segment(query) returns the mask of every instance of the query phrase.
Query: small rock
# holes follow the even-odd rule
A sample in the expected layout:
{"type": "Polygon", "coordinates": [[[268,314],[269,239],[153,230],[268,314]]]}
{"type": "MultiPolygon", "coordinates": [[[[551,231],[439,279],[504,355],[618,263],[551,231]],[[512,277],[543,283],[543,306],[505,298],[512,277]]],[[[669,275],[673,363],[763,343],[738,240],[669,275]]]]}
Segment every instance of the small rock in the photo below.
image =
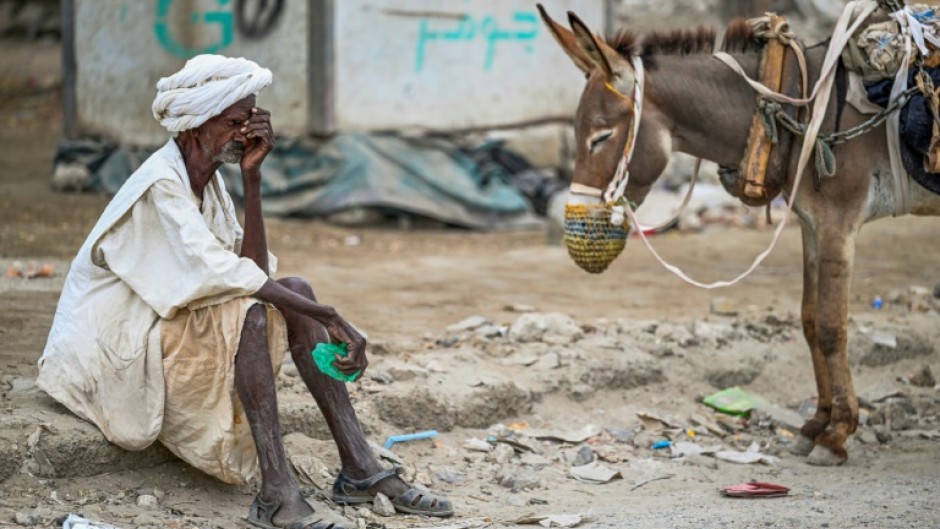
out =
{"type": "Polygon", "coordinates": [[[551,464],[551,461],[545,457],[541,455],[529,452],[527,452],[520,455],[520,463],[536,469],[541,469],[551,464]]]}
{"type": "Polygon", "coordinates": [[[528,313],[535,312],[537,309],[533,306],[525,304],[512,304],[504,307],[504,310],[512,312],[523,313],[528,313]]]}
{"type": "Polygon", "coordinates": [[[875,445],[879,444],[878,436],[874,431],[868,428],[864,428],[859,430],[856,434],[856,439],[860,442],[867,445],[875,445]]]}
{"type": "Polygon", "coordinates": [[[882,444],[886,444],[892,441],[893,436],[888,429],[884,426],[880,426],[875,428],[875,432],[878,442],[882,444]]]}
{"type": "Polygon", "coordinates": [[[928,288],[919,286],[913,286],[908,289],[909,296],[908,307],[911,312],[929,312],[933,307],[932,293],[928,288]]]}
{"type": "Polygon", "coordinates": [[[692,325],[692,333],[701,341],[706,342],[712,345],[722,345],[727,343],[736,338],[738,334],[732,326],[728,324],[719,324],[700,321],[695,321],[692,325]]]}
{"type": "Polygon", "coordinates": [[[515,342],[522,343],[541,342],[566,345],[578,340],[584,335],[580,326],[569,316],[559,313],[527,313],[519,317],[509,330],[509,338],[515,342]]]}
{"type": "Polygon", "coordinates": [[[772,425],[784,428],[793,432],[799,431],[804,422],[803,417],[797,412],[776,406],[772,405],[768,405],[759,408],[751,412],[751,418],[757,420],[758,424],[766,421],[772,425]]]}
{"type": "Polygon", "coordinates": [[[463,447],[468,450],[472,451],[481,452],[487,453],[493,451],[493,445],[481,439],[471,438],[464,442],[463,447]]]}
{"type": "Polygon", "coordinates": [[[507,499],[507,503],[512,507],[521,508],[526,506],[527,502],[524,498],[516,494],[510,494],[507,499]]]}
{"type": "Polygon", "coordinates": [[[595,459],[595,452],[591,447],[587,446],[582,446],[578,451],[573,462],[572,461],[572,466],[583,466],[592,463],[595,459]]]}
{"type": "Polygon", "coordinates": [[[16,512],[14,516],[14,521],[18,524],[24,526],[29,526],[38,525],[42,523],[42,519],[34,512],[21,511],[22,512],[16,512]]]}
{"type": "Polygon", "coordinates": [[[448,469],[443,469],[434,474],[435,479],[451,485],[458,484],[464,481],[467,478],[464,474],[452,469],[446,468],[448,469]]]}
{"type": "Polygon", "coordinates": [[[629,429],[613,428],[606,429],[607,433],[611,435],[617,443],[632,444],[636,434],[633,430],[629,429]]]}
{"type": "Polygon", "coordinates": [[[711,300],[710,305],[710,309],[711,313],[721,316],[737,316],[739,312],[736,302],[733,299],[725,297],[716,297],[711,300]]]}
{"type": "Polygon", "coordinates": [[[937,382],[929,366],[924,366],[922,370],[910,377],[911,384],[920,387],[932,388],[936,386],[937,382]]]}
{"type": "Polygon", "coordinates": [[[399,365],[388,369],[387,374],[395,381],[404,382],[416,379],[417,378],[426,378],[428,374],[427,370],[413,366],[399,365]]]}
{"type": "Polygon", "coordinates": [[[474,330],[474,335],[489,339],[494,339],[505,335],[508,329],[507,327],[495,325],[485,325],[474,330]]]}
{"type": "Polygon", "coordinates": [[[911,429],[916,425],[916,410],[909,400],[900,398],[890,398],[876,411],[872,415],[869,420],[870,424],[882,426],[891,431],[899,431],[911,429]]]}
{"type": "Polygon", "coordinates": [[[502,486],[514,491],[539,488],[542,482],[537,472],[530,467],[522,466],[517,467],[505,466],[499,473],[497,477],[497,482],[502,486]]]}
{"type": "Polygon", "coordinates": [[[157,498],[152,495],[144,494],[137,497],[136,503],[138,507],[153,509],[159,507],[159,502],[157,498]]]}
{"type": "Polygon", "coordinates": [[[435,341],[435,345],[445,348],[449,348],[455,346],[459,341],[459,337],[455,336],[439,339],[435,341]]]}
{"type": "Polygon", "coordinates": [[[380,370],[375,370],[369,369],[369,376],[371,380],[379,384],[386,385],[394,383],[394,377],[386,371],[380,370]]]}
{"type": "Polygon", "coordinates": [[[536,369],[547,370],[551,370],[560,367],[560,360],[558,354],[554,352],[550,352],[541,356],[537,362],[533,365],[536,369]]]}
{"type": "Polygon", "coordinates": [[[682,325],[679,325],[663,323],[658,325],[654,333],[657,338],[667,343],[676,343],[681,347],[686,347],[695,343],[695,338],[689,329],[682,325]]]}
{"type": "Polygon", "coordinates": [[[487,454],[486,460],[491,463],[504,464],[509,462],[515,456],[515,450],[511,447],[503,443],[498,443],[491,452],[487,454]]]}
{"type": "Polygon", "coordinates": [[[377,516],[389,517],[395,515],[395,509],[389,498],[380,492],[374,496],[372,510],[377,516]]]}
{"type": "Polygon", "coordinates": [[[150,526],[155,527],[164,527],[165,521],[153,515],[149,514],[140,514],[132,519],[132,524],[136,527],[148,527],[150,526]]]}
{"type": "Polygon", "coordinates": [[[933,293],[933,297],[936,299],[940,299],[940,283],[938,283],[934,288],[933,293]]]}

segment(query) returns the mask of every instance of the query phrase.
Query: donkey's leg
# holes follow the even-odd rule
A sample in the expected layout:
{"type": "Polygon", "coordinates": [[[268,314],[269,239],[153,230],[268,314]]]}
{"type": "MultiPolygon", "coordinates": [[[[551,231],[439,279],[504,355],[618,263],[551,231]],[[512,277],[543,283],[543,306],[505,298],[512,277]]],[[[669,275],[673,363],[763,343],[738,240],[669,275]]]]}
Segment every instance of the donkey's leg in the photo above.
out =
{"type": "Polygon", "coordinates": [[[829,425],[824,432],[815,438],[816,445],[809,457],[809,464],[830,466],[844,463],[848,457],[843,442],[857,429],[858,405],[853,385],[847,354],[847,335],[849,290],[854,258],[857,226],[851,224],[842,228],[832,225],[820,229],[817,240],[819,253],[819,281],[817,310],[818,332],[817,337],[818,345],[823,354],[831,383],[831,408],[829,425]]]}
{"type": "Polygon", "coordinates": [[[825,431],[829,424],[832,400],[832,386],[827,363],[817,339],[818,322],[819,276],[819,261],[815,227],[805,219],[802,228],[803,254],[803,291],[801,312],[804,335],[811,353],[817,389],[818,399],[817,409],[814,416],[804,424],[795,443],[790,449],[791,453],[801,456],[808,456],[815,445],[814,439],[825,431]]]}

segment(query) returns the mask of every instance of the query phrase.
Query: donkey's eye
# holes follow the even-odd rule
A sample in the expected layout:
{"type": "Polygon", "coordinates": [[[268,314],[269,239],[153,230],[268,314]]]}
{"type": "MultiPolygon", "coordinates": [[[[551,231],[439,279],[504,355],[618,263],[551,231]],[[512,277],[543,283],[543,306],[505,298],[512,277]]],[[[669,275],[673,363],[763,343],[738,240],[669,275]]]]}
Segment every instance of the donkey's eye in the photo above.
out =
{"type": "Polygon", "coordinates": [[[603,131],[596,134],[589,139],[589,147],[592,152],[601,144],[613,136],[613,131],[607,130],[609,131],[603,131]]]}

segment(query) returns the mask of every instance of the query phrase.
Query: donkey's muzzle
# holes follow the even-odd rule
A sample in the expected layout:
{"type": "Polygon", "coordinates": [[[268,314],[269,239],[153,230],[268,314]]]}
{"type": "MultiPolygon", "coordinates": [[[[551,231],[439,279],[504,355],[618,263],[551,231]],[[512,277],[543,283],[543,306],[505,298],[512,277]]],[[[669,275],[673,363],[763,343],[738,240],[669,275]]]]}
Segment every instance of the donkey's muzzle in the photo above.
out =
{"type": "Polygon", "coordinates": [[[605,204],[569,204],[565,205],[564,239],[569,255],[579,267],[590,273],[601,273],[618,257],[625,247],[629,226],[627,222],[619,227],[611,223],[611,207],[605,204]]]}

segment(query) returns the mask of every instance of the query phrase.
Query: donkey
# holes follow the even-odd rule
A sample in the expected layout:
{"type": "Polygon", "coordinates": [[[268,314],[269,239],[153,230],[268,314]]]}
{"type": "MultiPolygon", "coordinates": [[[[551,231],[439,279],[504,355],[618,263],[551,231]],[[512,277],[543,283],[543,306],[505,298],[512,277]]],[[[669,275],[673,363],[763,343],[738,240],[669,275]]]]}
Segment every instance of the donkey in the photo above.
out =
{"type": "MultiPolygon", "coordinates": [[[[573,184],[604,190],[613,178],[633,123],[633,102],[629,98],[637,78],[632,61],[637,58],[643,61],[645,101],[635,140],[624,197],[640,205],[668,162],[673,150],[736,168],[744,155],[751,121],[757,107],[755,91],[733,70],[714,57],[715,32],[703,29],[648,34],[642,40],[625,31],[606,41],[596,36],[575,14],[568,12],[570,30],[557,23],[539,6],[542,18],[561,47],[587,78],[575,116],[576,157],[573,184]]],[[[803,254],[802,327],[811,353],[819,400],[816,414],[803,425],[791,451],[818,466],[842,465],[848,457],[844,442],[858,427],[858,405],[846,352],[849,290],[856,236],[863,223],[895,214],[891,167],[886,147],[886,127],[882,126],[835,149],[839,170],[834,177],[815,182],[811,174],[794,189],[800,141],[791,144],[783,191],[788,198],[795,192],[795,212],[801,221],[803,254]]],[[[734,31],[726,30],[725,47],[752,79],[757,77],[760,57],[743,23],[734,31]]],[[[910,181],[911,214],[940,216],[940,197],[910,181]]],[[[862,123],[866,118],[850,106],[837,109],[837,103],[831,103],[821,129],[831,133],[840,121],[843,129],[862,123]]],[[[805,51],[811,81],[819,77],[826,49],[811,47],[805,51]]],[[[602,199],[572,195],[569,203],[600,203],[602,199]]]]}

